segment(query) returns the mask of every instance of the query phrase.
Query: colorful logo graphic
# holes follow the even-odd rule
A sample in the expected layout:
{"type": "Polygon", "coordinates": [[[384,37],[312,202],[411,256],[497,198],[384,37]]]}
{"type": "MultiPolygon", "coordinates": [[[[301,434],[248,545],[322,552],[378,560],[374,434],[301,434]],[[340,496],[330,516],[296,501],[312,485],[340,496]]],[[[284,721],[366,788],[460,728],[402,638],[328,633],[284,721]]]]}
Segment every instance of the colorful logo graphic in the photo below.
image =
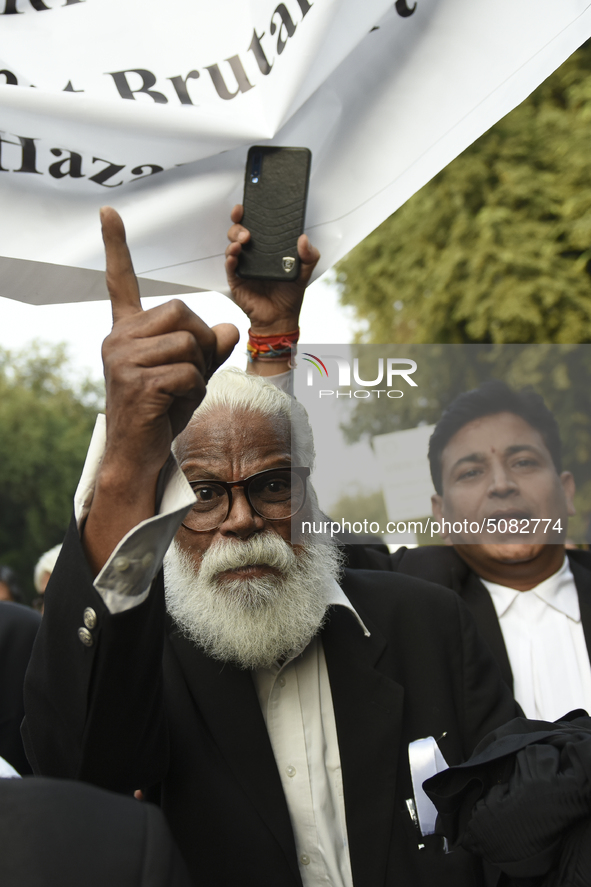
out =
{"type": "Polygon", "coordinates": [[[404,396],[404,392],[392,387],[399,379],[405,381],[410,387],[417,387],[417,383],[411,378],[417,369],[416,361],[405,358],[378,357],[377,362],[377,370],[364,366],[360,372],[359,358],[355,357],[352,362],[339,355],[325,353],[320,356],[307,352],[303,352],[303,359],[310,364],[306,373],[306,386],[312,388],[317,387],[318,397],[344,397],[367,398],[373,395],[377,397],[400,398],[404,396]],[[331,368],[333,386],[338,381],[338,388],[347,390],[333,390],[321,389],[313,369],[317,370],[321,377],[321,384],[326,384],[325,380],[329,380],[329,373],[325,364],[333,360],[336,364],[336,375],[331,368]],[[367,379],[361,377],[361,372],[370,374],[373,378],[367,379]],[[357,389],[351,387],[355,383],[361,387],[357,389]],[[382,384],[385,388],[376,388],[382,384]]]}
{"type": "Polygon", "coordinates": [[[315,366],[322,376],[324,370],[324,374],[328,379],[328,372],[325,365],[322,360],[318,357],[312,354],[305,352],[302,354],[307,355],[304,359],[308,362],[315,366]]]}

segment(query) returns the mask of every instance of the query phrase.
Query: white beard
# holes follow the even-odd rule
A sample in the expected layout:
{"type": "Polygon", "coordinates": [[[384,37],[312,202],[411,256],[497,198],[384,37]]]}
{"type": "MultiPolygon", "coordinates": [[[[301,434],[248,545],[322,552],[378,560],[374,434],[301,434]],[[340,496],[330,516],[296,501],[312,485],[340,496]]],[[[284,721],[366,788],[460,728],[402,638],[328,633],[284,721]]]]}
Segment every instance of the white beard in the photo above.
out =
{"type": "Polygon", "coordinates": [[[298,546],[297,552],[273,531],[267,531],[242,542],[234,540],[215,544],[207,550],[198,570],[189,556],[173,541],[164,561],[166,607],[182,632],[212,658],[236,664],[245,669],[269,668],[278,660],[298,653],[306,647],[324,624],[332,580],[338,577],[342,557],[336,545],[311,539],[298,546]],[[220,576],[226,571],[253,564],[263,564],[273,567],[277,572],[264,577],[230,578],[220,576]]]}

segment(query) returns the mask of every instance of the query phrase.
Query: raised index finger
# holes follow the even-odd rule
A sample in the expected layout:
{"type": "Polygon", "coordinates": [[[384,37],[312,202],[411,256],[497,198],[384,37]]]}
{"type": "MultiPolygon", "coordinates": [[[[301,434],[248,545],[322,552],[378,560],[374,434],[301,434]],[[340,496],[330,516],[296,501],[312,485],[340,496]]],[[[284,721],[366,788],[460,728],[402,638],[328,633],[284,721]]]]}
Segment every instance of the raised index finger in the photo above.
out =
{"type": "Polygon", "coordinates": [[[100,211],[103,240],[105,245],[106,261],[106,282],[112,306],[113,324],[124,317],[142,311],[138,285],[126,240],[125,230],[121,217],[112,207],[103,207],[100,211]]]}

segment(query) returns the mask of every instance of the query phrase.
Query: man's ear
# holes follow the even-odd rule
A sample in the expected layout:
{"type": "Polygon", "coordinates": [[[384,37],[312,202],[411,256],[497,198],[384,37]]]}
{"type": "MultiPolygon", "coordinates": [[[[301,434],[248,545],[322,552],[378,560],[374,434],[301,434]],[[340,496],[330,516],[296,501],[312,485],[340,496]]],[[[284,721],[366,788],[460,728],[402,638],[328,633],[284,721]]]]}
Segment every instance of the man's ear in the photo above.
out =
{"type": "Polygon", "coordinates": [[[574,478],[571,472],[565,471],[560,474],[560,479],[564,492],[567,505],[568,515],[572,516],[576,514],[574,503],[574,497],[576,489],[574,478]]]}
{"type": "Polygon", "coordinates": [[[432,494],[431,499],[432,513],[435,520],[440,521],[443,519],[443,501],[442,497],[438,494],[432,494]]]}

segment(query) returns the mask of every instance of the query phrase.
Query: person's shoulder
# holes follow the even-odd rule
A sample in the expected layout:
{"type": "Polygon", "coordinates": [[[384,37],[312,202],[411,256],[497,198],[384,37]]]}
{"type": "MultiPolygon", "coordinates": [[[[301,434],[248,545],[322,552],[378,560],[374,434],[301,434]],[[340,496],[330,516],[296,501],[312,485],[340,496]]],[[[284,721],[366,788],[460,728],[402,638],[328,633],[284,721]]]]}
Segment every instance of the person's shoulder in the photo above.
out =
{"type": "Polygon", "coordinates": [[[591,571],[591,551],[579,549],[568,549],[566,552],[568,559],[571,565],[574,563],[591,571]]]}
{"type": "Polygon", "coordinates": [[[373,570],[345,569],[342,586],[345,593],[356,607],[358,601],[360,606],[371,607],[384,613],[389,611],[424,610],[430,608],[438,610],[442,607],[456,606],[457,595],[448,588],[423,578],[402,573],[373,570]]]}
{"type": "Polygon", "coordinates": [[[401,574],[375,571],[347,570],[342,583],[343,591],[372,635],[384,638],[395,645],[398,656],[410,655],[412,660],[419,649],[432,662],[440,655],[448,656],[463,643],[467,612],[459,596],[452,590],[422,579],[401,574]]]}
{"type": "Polygon", "coordinates": [[[366,543],[363,544],[348,542],[339,539],[340,546],[344,557],[344,564],[347,568],[354,569],[378,570],[387,571],[392,569],[388,547],[384,544],[366,543]]]}
{"type": "Polygon", "coordinates": [[[390,555],[391,569],[397,572],[423,579],[427,581],[450,587],[454,584],[454,576],[463,581],[468,570],[467,566],[452,546],[442,545],[434,545],[432,546],[421,546],[410,549],[403,547],[390,555]]]}
{"type": "Polygon", "coordinates": [[[106,884],[112,878],[115,862],[118,869],[112,883],[164,885],[168,887],[188,887],[190,882],[161,811],[152,805],[81,782],[41,777],[21,779],[4,779],[0,796],[0,823],[4,836],[10,839],[0,863],[1,882],[9,887],[41,883],[34,878],[42,863],[47,879],[42,882],[69,885],[80,883],[75,876],[100,846],[109,849],[98,858],[94,858],[92,871],[86,871],[85,884],[106,884]]]}
{"type": "Polygon", "coordinates": [[[576,549],[569,549],[566,553],[571,570],[580,600],[584,600],[588,601],[591,594],[591,551],[576,549]]]}
{"type": "Polygon", "coordinates": [[[41,617],[39,613],[27,606],[12,602],[4,601],[0,601],[0,629],[8,628],[11,631],[20,631],[24,633],[28,632],[35,634],[41,622],[41,617]]]}
{"type": "Polygon", "coordinates": [[[447,587],[461,586],[467,579],[469,569],[453,547],[444,545],[420,546],[413,549],[402,546],[391,554],[385,545],[368,545],[348,544],[343,547],[346,567],[353,569],[393,572],[415,577],[447,587]]]}

